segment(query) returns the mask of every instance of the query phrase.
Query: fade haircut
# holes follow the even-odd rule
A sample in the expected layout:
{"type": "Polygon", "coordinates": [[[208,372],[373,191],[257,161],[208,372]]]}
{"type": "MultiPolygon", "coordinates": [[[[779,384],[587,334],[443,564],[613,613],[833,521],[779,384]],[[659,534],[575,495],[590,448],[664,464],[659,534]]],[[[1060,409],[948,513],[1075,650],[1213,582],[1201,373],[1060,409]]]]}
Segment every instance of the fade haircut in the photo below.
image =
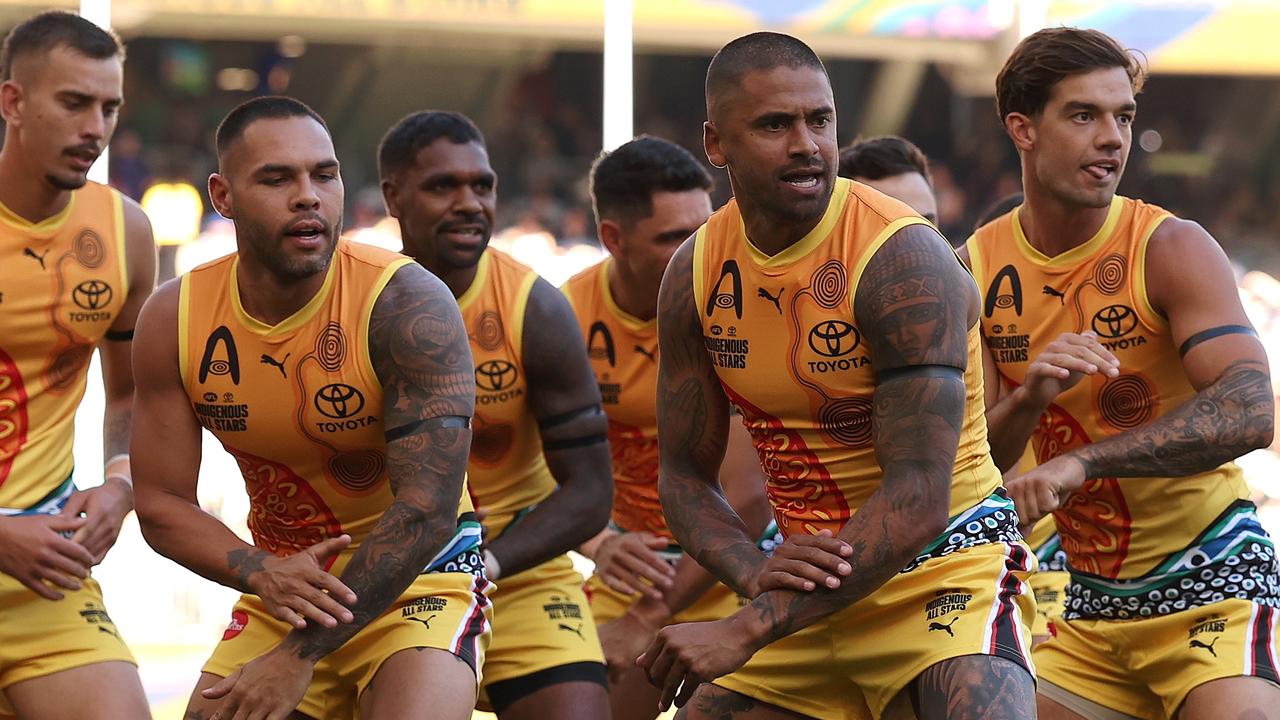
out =
{"type": "Polygon", "coordinates": [[[1034,117],[1044,109],[1056,84],[1068,77],[1103,69],[1123,68],[1128,75],[1135,95],[1140,92],[1145,81],[1146,73],[1137,55],[1121,46],[1116,40],[1097,30],[1066,27],[1041,29],[1023,39],[1015,48],[998,75],[996,82],[996,104],[1001,123],[1012,112],[1034,117]]]}
{"type": "Polygon", "coordinates": [[[919,148],[907,139],[892,134],[863,139],[859,138],[840,151],[838,173],[839,177],[877,180],[914,172],[920,174],[931,188],[933,184],[927,158],[919,148]]]}
{"type": "Polygon", "coordinates": [[[736,88],[748,73],[767,71],[782,67],[797,69],[802,68],[812,68],[827,73],[818,55],[804,42],[789,35],[772,32],[756,32],[738,38],[723,46],[713,57],[708,68],[705,84],[705,97],[709,115],[719,99],[726,91],[736,88]]]}
{"type": "Polygon", "coordinates": [[[309,117],[322,126],[328,135],[329,131],[326,123],[320,115],[306,104],[293,98],[282,96],[262,96],[245,101],[229,112],[219,125],[216,132],[216,149],[220,158],[225,154],[230,146],[241,137],[249,126],[258,120],[271,119],[286,119],[296,117],[309,117]]]}
{"type": "Polygon", "coordinates": [[[593,164],[590,174],[590,192],[597,221],[610,219],[623,223],[629,223],[652,216],[653,211],[652,195],[656,192],[681,192],[700,189],[710,191],[714,185],[711,176],[692,154],[679,145],[657,137],[643,135],[609,151],[603,152],[593,164]]]}
{"type": "Polygon", "coordinates": [[[66,46],[83,56],[97,60],[119,56],[123,62],[125,54],[123,46],[116,35],[75,14],[59,10],[51,10],[34,15],[12,29],[5,39],[0,54],[0,73],[5,81],[12,79],[12,72],[15,61],[23,56],[47,53],[57,47],[66,46]]]}
{"type": "Polygon", "coordinates": [[[475,143],[485,147],[485,140],[480,130],[469,118],[459,112],[428,110],[413,113],[403,118],[385,134],[379,145],[378,154],[379,178],[385,180],[412,165],[421,150],[442,138],[459,145],[475,143]]]}

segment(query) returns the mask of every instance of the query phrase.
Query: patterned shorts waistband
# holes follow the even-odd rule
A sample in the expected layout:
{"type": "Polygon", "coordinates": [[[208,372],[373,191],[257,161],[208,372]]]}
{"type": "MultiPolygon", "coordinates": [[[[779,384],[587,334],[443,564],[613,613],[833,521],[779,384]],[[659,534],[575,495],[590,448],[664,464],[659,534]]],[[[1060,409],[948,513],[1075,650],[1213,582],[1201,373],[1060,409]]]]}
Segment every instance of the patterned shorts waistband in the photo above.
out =
{"type": "Polygon", "coordinates": [[[456,531],[449,541],[423,569],[422,574],[442,572],[463,572],[484,578],[484,565],[480,550],[482,538],[482,531],[480,523],[476,521],[474,513],[466,513],[459,517],[456,531]]]}
{"type": "Polygon", "coordinates": [[[912,571],[929,560],[946,556],[960,550],[995,542],[1014,543],[1023,540],[1018,524],[1018,518],[1014,505],[1003,488],[998,489],[979,503],[951,518],[945,531],[900,572],[905,573],[912,571]]]}
{"type": "Polygon", "coordinates": [[[59,514],[76,490],[71,473],[67,478],[53,491],[29,508],[8,508],[0,507],[0,516],[47,515],[59,514]]]}

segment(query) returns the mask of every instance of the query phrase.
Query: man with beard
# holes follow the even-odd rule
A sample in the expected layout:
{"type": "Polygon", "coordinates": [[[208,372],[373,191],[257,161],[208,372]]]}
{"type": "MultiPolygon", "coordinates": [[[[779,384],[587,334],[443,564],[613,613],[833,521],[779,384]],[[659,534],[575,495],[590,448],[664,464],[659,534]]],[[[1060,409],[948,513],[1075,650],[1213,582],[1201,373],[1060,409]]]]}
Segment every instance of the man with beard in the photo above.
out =
{"type": "Polygon", "coordinates": [[[707,74],[704,143],[712,164],[727,166],[735,197],[675,253],[664,278],[658,312],[662,361],[659,376],[660,491],[670,527],[684,549],[728,584],[744,594],[763,560],[741,522],[716,491],[716,470],[724,449],[730,405],[739,411],[760,454],[776,516],[786,536],[831,532],[851,546],[850,573],[836,589],[769,590],[726,620],[666,627],[640,660],[653,682],[663,688],[663,704],[687,702],[686,718],[843,718],[914,712],[922,718],[1031,718],[1035,712],[1027,625],[1034,606],[1024,580],[1034,565],[987,449],[982,392],[980,297],[946,240],[908,206],[836,175],[835,109],[829,80],[821,61],[806,44],[784,34],[756,33],[730,42],[713,58],[707,74]]]}
{"type": "Polygon", "coordinates": [[[46,12],[22,22],[6,37],[3,50],[0,106],[6,125],[0,159],[0,717],[148,718],[145,696],[132,658],[105,609],[101,589],[89,573],[114,544],[133,503],[128,442],[134,389],[130,352],[135,321],[155,281],[155,250],[149,224],[138,205],[108,187],[87,181],[88,170],[110,141],[121,108],[124,52],[116,37],[86,20],[65,12],[46,12]],[[103,430],[105,481],[98,487],[78,492],[72,482],[74,423],[94,348],[100,349],[106,399],[103,430]]]}
{"type": "Polygon", "coordinates": [[[479,550],[480,533],[463,483],[475,391],[465,331],[447,287],[412,262],[394,253],[339,239],[344,190],[328,128],[313,110],[291,98],[262,97],[236,107],[217,129],[219,172],[209,178],[209,194],[217,211],[235,223],[238,252],[197,268],[160,289],[142,312],[137,349],[138,413],[132,445],[138,485],[138,514],[145,537],[157,551],[204,576],[244,593],[189,702],[186,718],[437,718],[460,720],[471,716],[491,613],[479,550]],[[238,461],[250,496],[251,546],[199,507],[197,495],[201,426],[211,431],[238,461]]]}
{"type": "Polygon", "coordinates": [[[578,574],[566,553],[598,533],[608,521],[611,495],[607,422],[575,317],[564,296],[534,272],[488,246],[495,212],[497,177],[491,167],[482,135],[471,121],[458,113],[426,111],[409,115],[388,131],[379,148],[379,168],[386,208],[398,220],[405,252],[442,279],[458,300],[474,354],[477,410],[467,477],[487,528],[484,555],[487,572],[499,585],[494,595],[495,633],[486,663],[482,705],[492,707],[503,720],[608,717],[605,668],[596,630],[578,574]]]}
{"type": "Polygon", "coordinates": [[[1262,527],[1235,458],[1273,442],[1274,400],[1266,355],[1241,305],[1230,263],[1216,241],[1200,226],[1152,205],[1115,194],[1128,158],[1144,71],[1136,57],[1112,38],[1094,30],[1055,28],[1032,33],[1015,48],[996,80],[997,110],[1020,157],[1025,198],[1021,206],[985,225],[966,243],[971,266],[985,296],[982,330],[993,355],[992,452],[1003,465],[1017,461],[1030,437],[1038,466],[1008,483],[1024,522],[1054,512],[1071,579],[1056,636],[1037,647],[1041,718],[1161,718],[1280,717],[1280,668],[1276,629],[1280,582],[1273,542],[1262,527]]]}

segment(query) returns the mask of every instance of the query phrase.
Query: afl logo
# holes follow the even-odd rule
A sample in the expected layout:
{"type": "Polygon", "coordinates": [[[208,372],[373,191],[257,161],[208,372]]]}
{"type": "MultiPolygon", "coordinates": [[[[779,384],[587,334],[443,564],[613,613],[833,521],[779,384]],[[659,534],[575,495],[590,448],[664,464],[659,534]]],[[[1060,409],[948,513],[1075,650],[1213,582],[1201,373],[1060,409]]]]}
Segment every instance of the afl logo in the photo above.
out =
{"type": "Polygon", "coordinates": [[[1103,308],[1094,315],[1091,322],[1092,328],[1100,337],[1111,339],[1119,338],[1129,333],[1136,327],[1138,320],[1136,314],[1132,308],[1121,304],[1114,304],[1103,308]]]}
{"type": "Polygon", "coordinates": [[[113,295],[112,288],[104,281],[93,279],[82,282],[72,290],[72,300],[76,305],[85,310],[99,310],[111,302],[113,295]]]}
{"type": "Polygon", "coordinates": [[[853,351],[860,343],[860,336],[856,328],[847,322],[836,320],[827,320],[816,325],[809,331],[808,338],[809,347],[816,353],[824,357],[834,358],[845,355],[853,351]]]}
{"type": "Polygon", "coordinates": [[[206,345],[199,368],[199,383],[206,382],[210,374],[220,376],[230,376],[234,385],[238,385],[240,374],[238,355],[232,334],[227,327],[223,325],[214,330],[207,340],[206,345]],[[220,356],[217,350],[221,344],[223,351],[220,356]]]}
{"type": "Polygon", "coordinates": [[[343,419],[351,417],[359,413],[364,408],[365,400],[361,392],[354,387],[341,383],[333,383],[321,387],[315,394],[313,402],[317,410],[325,416],[336,419],[343,419]]]}
{"type": "Polygon", "coordinates": [[[616,367],[616,354],[614,342],[607,326],[602,321],[596,321],[590,328],[587,343],[587,349],[589,357],[595,360],[607,359],[610,367],[616,367]]]}
{"type": "Polygon", "coordinates": [[[501,391],[510,388],[515,384],[517,377],[517,370],[513,364],[504,360],[490,360],[475,368],[475,381],[478,389],[493,392],[501,391]]]}
{"type": "Polygon", "coordinates": [[[739,321],[742,317],[742,289],[740,272],[735,260],[726,260],[722,266],[721,272],[716,284],[708,297],[705,312],[709,318],[716,309],[732,309],[739,321]],[[726,278],[731,280],[730,291],[726,293],[723,289],[726,278]]]}
{"type": "Polygon", "coordinates": [[[1023,300],[1020,278],[1015,267],[1011,264],[1005,266],[998,272],[989,288],[985,299],[984,308],[985,316],[991,318],[996,308],[1005,309],[1013,307],[1017,316],[1021,315],[1023,300]],[[1009,293],[1001,293],[1003,283],[1007,278],[1009,282],[1009,293]]]}

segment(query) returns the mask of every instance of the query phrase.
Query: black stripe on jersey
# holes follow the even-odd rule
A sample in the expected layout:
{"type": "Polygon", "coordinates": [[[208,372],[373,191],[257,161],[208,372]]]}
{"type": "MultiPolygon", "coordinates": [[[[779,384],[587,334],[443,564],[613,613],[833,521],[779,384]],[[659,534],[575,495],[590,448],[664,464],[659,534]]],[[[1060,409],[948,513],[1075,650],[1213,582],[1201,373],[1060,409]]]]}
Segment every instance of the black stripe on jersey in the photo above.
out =
{"type": "MultiPolygon", "coordinates": [[[[452,652],[468,665],[473,671],[477,671],[477,646],[487,623],[484,613],[484,606],[488,601],[482,597],[478,597],[473,607],[472,612],[465,622],[465,628],[452,652]]],[[[482,579],[477,582],[488,583],[482,579]]]]}
{"type": "Polygon", "coordinates": [[[1007,573],[1001,582],[998,597],[999,609],[993,624],[992,643],[988,650],[991,655],[1009,660],[1025,669],[1029,673],[1033,672],[1025,654],[1023,642],[1016,617],[1016,597],[1021,593],[1021,582],[1014,571],[1028,569],[1028,553],[1020,544],[1009,545],[1009,554],[1006,564],[1007,573]]]}
{"type": "Polygon", "coordinates": [[[1254,631],[1254,643],[1252,648],[1254,664],[1254,676],[1259,677],[1274,683],[1280,682],[1280,675],[1272,659],[1270,649],[1274,641],[1272,631],[1275,609],[1267,606],[1260,606],[1257,615],[1254,631]]]}
{"type": "Polygon", "coordinates": [[[1201,331],[1192,335],[1180,346],[1179,351],[1180,356],[1184,356],[1195,346],[1212,339],[1231,334],[1243,334],[1257,337],[1257,333],[1252,327],[1241,325],[1224,325],[1201,331]]]}

